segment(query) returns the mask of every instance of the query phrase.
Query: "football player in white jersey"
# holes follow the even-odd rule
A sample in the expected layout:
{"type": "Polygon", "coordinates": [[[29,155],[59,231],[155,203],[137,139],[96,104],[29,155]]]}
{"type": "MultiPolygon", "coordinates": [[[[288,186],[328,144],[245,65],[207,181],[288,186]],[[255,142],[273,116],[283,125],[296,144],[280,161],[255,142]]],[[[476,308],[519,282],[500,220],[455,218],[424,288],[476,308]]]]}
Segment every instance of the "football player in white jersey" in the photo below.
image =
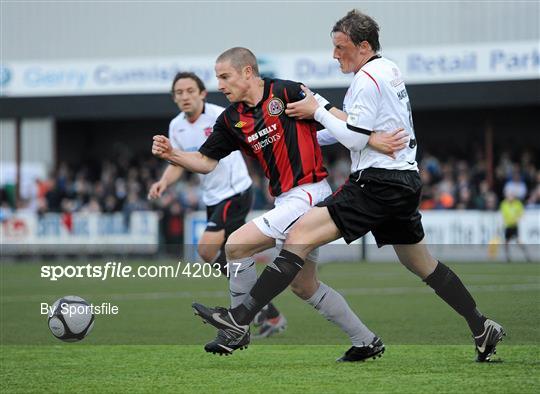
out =
{"type": "MultiPolygon", "coordinates": [[[[237,230],[227,241],[227,257],[230,265],[240,264],[241,270],[230,273],[231,282],[247,294],[231,299],[231,308],[242,304],[257,278],[252,256],[256,253],[275,246],[277,242],[284,240],[289,229],[298,218],[315,204],[331,194],[330,188],[324,179],[326,175],[318,143],[314,138],[316,124],[312,121],[299,121],[286,116],[284,103],[302,98],[300,84],[295,82],[260,78],[256,56],[247,48],[236,47],[223,52],[216,62],[216,73],[220,89],[232,103],[217,121],[212,134],[198,152],[186,152],[172,147],[168,138],[159,135],[155,136],[152,151],[154,155],[197,172],[210,173],[222,157],[232,151],[240,149],[256,157],[264,168],[269,169],[266,174],[277,195],[275,208],[237,230]],[[271,143],[263,145],[257,138],[247,138],[254,135],[267,136],[269,128],[267,122],[274,125],[269,138],[282,144],[287,144],[285,149],[276,149],[277,160],[271,143]],[[294,186],[293,178],[283,177],[279,174],[294,174],[295,179],[304,179],[303,183],[294,186]],[[263,148],[270,154],[259,154],[263,148]],[[281,105],[271,106],[278,101],[281,105]],[[280,119],[278,127],[275,119],[280,119]]],[[[338,325],[349,337],[355,350],[353,357],[349,352],[339,361],[361,361],[381,355],[385,345],[357,317],[340,294],[316,278],[316,254],[311,254],[304,269],[290,285],[293,293],[307,302],[328,320],[338,325]]],[[[219,329],[217,338],[205,345],[205,350],[212,353],[231,354],[236,350],[244,348],[250,341],[249,330],[239,335],[231,326],[218,320],[225,308],[210,308],[198,303],[193,303],[196,314],[219,329]]],[[[386,151],[388,145],[392,145],[395,138],[374,135],[371,142],[386,151]]]]}
{"type": "MultiPolygon", "coordinates": [[[[223,275],[228,274],[224,245],[229,235],[246,223],[245,219],[252,205],[251,180],[244,160],[240,151],[235,151],[220,161],[213,171],[205,175],[199,174],[203,201],[207,209],[207,226],[198,243],[198,253],[205,262],[213,265],[218,264],[223,275]]],[[[214,123],[225,108],[205,102],[207,93],[204,83],[196,74],[189,72],[179,72],[173,80],[171,93],[173,100],[181,111],[169,124],[169,138],[174,148],[189,151],[198,151],[213,130],[214,123]]],[[[286,319],[270,302],[255,321],[266,337],[284,330],[286,326],[286,319]]],[[[159,198],[169,186],[179,180],[185,170],[181,167],[169,164],[158,181],[151,185],[148,195],[149,200],[159,198]]],[[[231,297],[239,295],[237,290],[231,297]]],[[[231,293],[238,289],[230,288],[231,293]]]]}
{"type": "Polygon", "coordinates": [[[313,118],[322,124],[337,140],[351,151],[352,166],[350,179],[332,195],[302,216],[291,228],[281,253],[274,262],[275,270],[265,270],[252,288],[248,301],[228,312],[240,331],[258,310],[286,288],[290,282],[302,268],[306,256],[315,248],[342,237],[349,243],[371,231],[379,246],[392,244],[400,261],[427,284],[448,304],[466,320],[474,337],[478,362],[489,361],[497,345],[505,333],[501,325],[485,317],[476,307],[475,301],[456,274],[448,267],[432,257],[423,241],[424,235],[419,207],[422,184],[415,159],[417,145],[413,127],[411,107],[401,72],[393,62],[379,55],[379,27],[373,19],[357,10],[353,10],[335,24],[332,30],[334,57],[340,64],[342,72],[356,74],[345,98],[344,112],[330,107],[320,99],[316,99],[308,89],[304,90],[307,97],[300,101],[288,104],[287,114],[304,119],[313,118]],[[408,132],[409,142],[391,157],[378,152],[367,145],[371,133],[386,133],[400,127],[408,132]]]}

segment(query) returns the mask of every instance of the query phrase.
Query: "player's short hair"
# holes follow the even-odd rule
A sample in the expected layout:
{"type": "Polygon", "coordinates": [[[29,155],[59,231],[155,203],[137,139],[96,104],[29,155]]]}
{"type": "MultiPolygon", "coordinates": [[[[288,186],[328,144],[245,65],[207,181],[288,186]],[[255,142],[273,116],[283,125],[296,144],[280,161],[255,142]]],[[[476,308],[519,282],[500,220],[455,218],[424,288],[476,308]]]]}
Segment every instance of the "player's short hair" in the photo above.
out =
{"type": "Polygon", "coordinates": [[[348,36],[354,44],[358,46],[361,42],[366,41],[369,43],[373,51],[377,52],[380,50],[379,35],[379,26],[375,20],[369,16],[356,9],[354,9],[346,13],[348,14],[336,22],[332,30],[332,33],[340,32],[348,36]]]}
{"type": "Polygon", "coordinates": [[[260,76],[259,72],[257,60],[255,56],[249,49],[242,47],[234,47],[227,50],[220,55],[219,55],[215,62],[218,63],[226,61],[230,61],[232,66],[239,72],[246,66],[251,66],[252,69],[255,75],[260,76]]]}
{"type": "Polygon", "coordinates": [[[171,93],[174,93],[174,87],[177,81],[181,79],[191,79],[196,82],[197,85],[200,91],[201,92],[206,91],[206,88],[203,81],[194,73],[192,72],[178,72],[175,76],[172,83],[171,88],[171,93]]]}

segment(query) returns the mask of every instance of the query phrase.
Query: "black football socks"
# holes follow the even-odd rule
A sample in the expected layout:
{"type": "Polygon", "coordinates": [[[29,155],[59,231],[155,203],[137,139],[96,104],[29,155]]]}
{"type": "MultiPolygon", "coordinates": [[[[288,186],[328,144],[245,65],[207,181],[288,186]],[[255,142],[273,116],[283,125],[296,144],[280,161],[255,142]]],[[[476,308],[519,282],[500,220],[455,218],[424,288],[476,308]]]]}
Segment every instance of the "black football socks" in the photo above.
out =
{"type": "Polygon", "coordinates": [[[229,273],[227,267],[227,262],[225,250],[225,244],[223,244],[218,253],[213,263],[212,262],[212,266],[213,268],[214,264],[218,264],[219,265],[219,269],[223,276],[227,278],[228,280],[229,276],[229,273]]]}
{"type": "Polygon", "coordinates": [[[439,261],[434,271],[423,281],[433,289],[437,295],[441,298],[457,312],[465,318],[474,336],[482,334],[486,318],[477,310],[475,301],[458,276],[448,267],[439,261]]]}
{"type": "Polygon", "coordinates": [[[279,310],[275,307],[273,303],[270,302],[266,307],[266,318],[271,319],[278,317],[280,314],[279,310]]]}
{"type": "Polygon", "coordinates": [[[303,266],[304,262],[300,257],[293,253],[283,249],[273,262],[268,264],[243,302],[237,307],[231,310],[231,314],[237,323],[243,325],[250,324],[256,314],[275,297],[287,288],[294,279],[303,266]]]}

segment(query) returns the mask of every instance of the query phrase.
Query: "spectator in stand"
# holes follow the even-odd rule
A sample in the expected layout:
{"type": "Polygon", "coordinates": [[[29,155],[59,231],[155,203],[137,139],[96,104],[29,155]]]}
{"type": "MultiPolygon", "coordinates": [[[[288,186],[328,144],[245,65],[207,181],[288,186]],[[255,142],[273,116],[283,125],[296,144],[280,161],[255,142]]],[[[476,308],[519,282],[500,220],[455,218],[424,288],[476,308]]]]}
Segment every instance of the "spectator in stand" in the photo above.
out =
{"type": "Polygon", "coordinates": [[[66,193],[61,187],[61,182],[59,182],[57,178],[51,178],[51,186],[48,192],[46,193],[45,198],[47,202],[47,206],[49,211],[56,212],[60,212],[61,208],[61,203],[62,199],[66,197],[66,193]]]}
{"type": "Polygon", "coordinates": [[[450,209],[454,208],[455,202],[453,195],[451,193],[444,191],[438,190],[436,193],[435,208],[438,209],[450,209]]]}
{"type": "MultiPolygon", "coordinates": [[[[183,236],[184,230],[183,226],[184,214],[181,204],[176,200],[164,208],[162,224],[165,243],[168,249],[170,246],[174,249],[179,248],[183,241],[183,236]]],[[[167,251],[178,255],[179,250],[169,250],[167,251]]]]}
{"type": "Polygon", "coordinates": [[[131,191],[128,195],[127,200],[123,207],[123,211],[126,227],[129,227],[131,214],[134,212],[148,210],[149,208],[147,201],[139,197],[136,191],[131,191]]]}
{"type": "Polygon", "coordinates": [[[92,213],[100,213],[101,211],[101,207],[97,198],[94,196],[95,197],[90,197],[90,198],[86,204],[80,209],[81,212],[92,213]]]}
{"type": "Polygon", "coordinates": [[[10,219],[13,215],[13,210],[9,204],[7,200],[2,198],[0,204],[0,223],[1,223],[10,219]]]}
{"type": "Polygon", "coordinates": [[[497,178],[502,179],[506,179],[511,177],[514,165],[512,162],[510,152],[506,151],[500,155],[499,163],[496,169],[497,174],[497,178]]]}
{"type": "Polygon", "coordinates": [[[487,209],[487,201],[488,199],[490,194],[493,194],[489,186],[489,184],[486,179],[482,180],[478,186],[478,191],[475,197],[474,198],[474,209],[485,210],[487,209]]]}
{"type": "Polygon", "coordinates": [[[114,194],[108,194],[105,198],[103,206],[103,212],[106,213],[113,213],[118,211],[118,202],[114,194]]]}
{"type": "Polygon", "coordinates": [[[498,208],[498,200],[497,195],[493,192],[489,192],[486,197],[486,201],[485,210],[488,211],[496,211],[498,208]]]}
{"type": "Polygon", "coordinates": [[[506,196],[511,195],[520,200],[524,200],[527,194],[527,186],[523,180],[521,174],[520,170],[518,165],[515,165],[512,174],[512,178],[504,184],[503,194],[506,196]]]}
{"type": "Polygon", "coordinates": [[[429,153],[425,151],[424,156],[420,166],[422,170],[430,174],[432,179],[437,180],[441,178],[441,168],[440,161],[429,153]]]}
{"type": "MultiPolygon", "coordinates": [[[[16,208],[14,200],[14,189],[3,194],[0,217],[7,218],[11,212],[24,210],[41,215],[48,212],[62,212],[63,201],[68,199],[72,212],[91,212],[114,213],[132,211],[134,206],[138,209],[147,209],[148,205],[143,191],[147,190],[162,171],[159,161],[150,156],[137,156],[135,161],[124,153],[114,160],[105,160],[99,166],[95,163],[86,163],[76,166],[70,163],[60,162],[58,169],[45,178],[35,180],[33,186],[25,190],[16,208]],[[131,194],[131,200],[127,200],[127,194],[131,194]]],[[[424,185],[420,210],[443,209],[474,209],[497,212],[505,188],[520,192],[524,196],[522,201],[526,209],[540,209],[540,171],[538,165],[538,156],[534,150],[526,150],[512,156],[509,152],[496,153],[497,160],[493,188],[489,186],[487,179],[487,166],[483,151],[476,150],[470,154],[471,160],[444,158],[425,151],[419,164],[421,177],[424,185]]],[[[152,204],[165,219],[167,213],[166,206],[177,201],[180,208],[182,220],[184,214],[201,208],[200,188],[195,175],[187,180],[169,188],[166,203],[159,201],[152,204]]],[[[273,200],[268,191],[267,183],[252,160],[246,160],[248,169],[254,183],[253,188],[255,200],[254,209],[265,210],[273,205],[273,200]]],[[[327,178],[334,188],[342,182],[350,163],[347,153],[329,150],[326,155],[331,176],[327,178]]],[[[163,220],[161,224],[165,230],[163,220]]]]}
{"type": "Polygon", "coordinates": [[[474,208],[474,204],[472,199],[472,195],[470,190],[467,186],[466,188],[461,188],[459,192],[458,201],[455,208],[461,210],[472,209],[474,208]]]}
{"type": "Polygon", "coordinates": [[[540,208],[540,171],[539,169],[536,173],[534,182],[532,186],[530,195],[527,201],[527,208],[537,209],[540,208]]]}

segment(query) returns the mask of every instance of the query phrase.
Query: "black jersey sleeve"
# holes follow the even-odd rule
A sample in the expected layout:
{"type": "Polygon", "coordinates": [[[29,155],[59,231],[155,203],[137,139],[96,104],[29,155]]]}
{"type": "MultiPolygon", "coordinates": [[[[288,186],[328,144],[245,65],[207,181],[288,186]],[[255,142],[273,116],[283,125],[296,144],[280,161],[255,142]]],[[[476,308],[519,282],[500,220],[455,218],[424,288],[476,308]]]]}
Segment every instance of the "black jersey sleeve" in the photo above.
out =
{"type": "Polygon", "coordinates": [[[230,131],[225,118],[225,110],[218,118],[213,128],[213,131],[208,138],[199,149],[200,153],[215,160],[219,160],[227,156],[232,152],[240,149],[238,141],[230,131]]]}
{"type": "Polygon", "coordinates": [[[302,91],[301,87],[302,83],[288,80],[283,81],[284,85],[284,89],[286,90],[287,101],[290,102],[295,102],[301,100],[305,97],[305,93],[302,91]]]}
{"type": "MultiPolygon", "coordinates": [[[[301,88],[302,83],[293,81],[287,81],[283,81],[285,86],[286,91],[288,100],[288,102],[294,102],[299,101],[305,98],[306,96],[304,92],[301,88]]],[[[314,120],[311,121],[316,125],[316,130],[321,130],[326,128],[314,120]]]]}

